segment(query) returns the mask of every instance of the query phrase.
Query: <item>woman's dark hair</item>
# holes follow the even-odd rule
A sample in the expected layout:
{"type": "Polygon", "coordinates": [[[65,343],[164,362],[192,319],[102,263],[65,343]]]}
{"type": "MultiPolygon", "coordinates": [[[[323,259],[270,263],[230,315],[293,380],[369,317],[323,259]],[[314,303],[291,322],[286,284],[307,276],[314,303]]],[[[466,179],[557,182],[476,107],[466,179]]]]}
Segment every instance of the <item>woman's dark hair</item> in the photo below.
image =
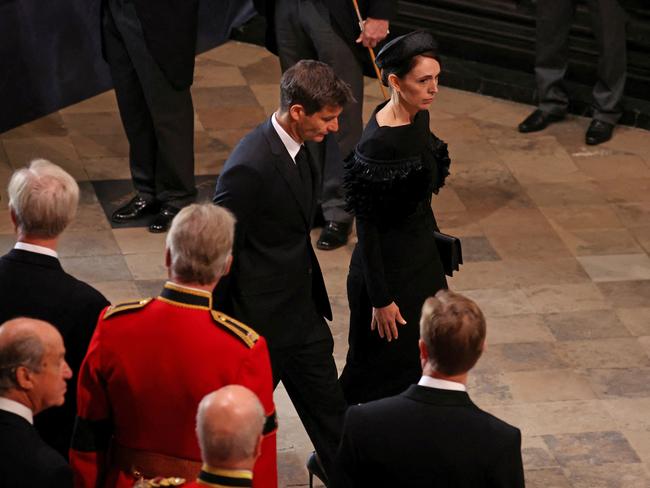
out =
{"type": "Polygon", "coordinates": [[[415,65],[417,56],[422,56],[434,59],[441,65],[442,65],[438,51],[430,50],[418,54],[408,58],[404,58],[400,63],[386,67],[381,70],[381,81],[384,86],[389,86],[388,78],[391,73],[401,79],[411,71],[415,65]]]}

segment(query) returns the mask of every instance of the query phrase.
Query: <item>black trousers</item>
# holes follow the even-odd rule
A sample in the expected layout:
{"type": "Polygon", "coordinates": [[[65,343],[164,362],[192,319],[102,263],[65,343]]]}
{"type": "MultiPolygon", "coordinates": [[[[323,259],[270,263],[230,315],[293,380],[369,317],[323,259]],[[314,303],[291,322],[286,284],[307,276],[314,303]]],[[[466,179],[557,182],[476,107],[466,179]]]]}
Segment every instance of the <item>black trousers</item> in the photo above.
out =
{"type": "Polygon", "coordinates": [[[275,387],[281,380],[329,477],[333,473],[334,459],[340,441],[344,417],[347,406],[337,380],[337,371],[333,356],[333,340],[329,328],[322,317],[314,317],[317,322],[303,344],[280,348],[269,347],[275,387]]]}
{"type": "Polygon", "coordinates": [[[323,156],[323,176],[322,207],[325,219],[340,222],[351,222],[353,217],[344,210],[343,159],[354,149],[360,138],[363,126],[362,117],[363,91],[363,71],[350,46],[333,28],[329,11],[323,2],[316,0],[276,0],[275,27],[280,61],[283,72],[302,59],[315,59],[323,62],[332,67],[337,76],[349,85],[356,101],[346,105],[339,119],[339,130],[335,137],[328,136],[325,140],[325,150],[323,156]]]}
{"type": "Polygon", "coordinates": [[[193,202],[195,195],[193,140],[194,136],[194,117],[192,101],[189,87],[178,91],[171,85],[148,50],[134,4],[128,0],[106,0],[102,13],[102,31],[105,55],[110,67],[121,118],[130,146],[129,158],[133,184],[139,195],[149,201],[156,200],[179,208],[193,202]]]}
{"type": "MultiPolygon", "coordinates": [[[[621,103],[623,96],[626,77],[626,15],[618,0],[586,0],[590,11],[593,30],[599,50],[598,77],[593,89],[593,119],[615,124],[620,118],[622,111],[621,103]]],[[[569,100],[564,82],[564,78],[568,65],[568,41],[575,5],[573,0],[537,0],[537,34],[536,65],[535,69],[539,98],[539,108],[545,112],[562,115],[566,113],[569,100]]]]}

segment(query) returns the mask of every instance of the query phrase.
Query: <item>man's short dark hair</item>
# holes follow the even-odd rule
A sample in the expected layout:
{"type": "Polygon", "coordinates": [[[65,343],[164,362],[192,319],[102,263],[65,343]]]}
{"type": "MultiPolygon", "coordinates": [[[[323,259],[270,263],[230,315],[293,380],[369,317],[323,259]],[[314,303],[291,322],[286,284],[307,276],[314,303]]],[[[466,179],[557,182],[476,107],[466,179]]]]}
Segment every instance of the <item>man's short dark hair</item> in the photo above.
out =
{"type": "Polygon", "coordinates": [[[298,104],[303,106],[307,115],[311,115],[327,106],[342,107],[349,102],[355,101],[348,85],[336,76],[332,68],[326,64],[315,60],[301,60],[286,71],[283,75],[280,82],[280,109],[284,112],[288,111],[291,106],[298,104]]]}
{"type": "Polygon", "coordinates": [[[486,325],[484,316],[477,304],[468,298],[456,293],[446,290],[440,290],[435,296],[427,299],[423,306],[420,324],[420,335],[426,346],[429,361],[436,371],[448,376],[462,374],[468,371],[476,364],[483,350],[486,333],[486,325]]]}

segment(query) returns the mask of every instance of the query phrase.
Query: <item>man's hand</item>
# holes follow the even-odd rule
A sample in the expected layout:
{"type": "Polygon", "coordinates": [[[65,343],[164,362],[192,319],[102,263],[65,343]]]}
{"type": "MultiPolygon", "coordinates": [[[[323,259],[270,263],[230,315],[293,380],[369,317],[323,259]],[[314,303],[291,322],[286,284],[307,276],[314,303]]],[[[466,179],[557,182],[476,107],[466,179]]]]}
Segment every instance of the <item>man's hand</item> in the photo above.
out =
{"type": "Polygon", "coordinates": [[[356,42],[361,43],[366,47],[370,47],[373,48],[389,34],[389,20],[367,18],[363,23],[363,28],[361,33],[356,42]]]}
{"type": "Polygon", "coordinates": [[[381,338],[385,338],[389,342],[393,339],[397,339],[398,337],[397,323],[404,326],[406,323],[405,319],[401,316],[399,309],[395,302],[393,302],[385,307],[377,308],[373,308],[373,315],[371,325],[371,331],[377,329],[381,338]]]}

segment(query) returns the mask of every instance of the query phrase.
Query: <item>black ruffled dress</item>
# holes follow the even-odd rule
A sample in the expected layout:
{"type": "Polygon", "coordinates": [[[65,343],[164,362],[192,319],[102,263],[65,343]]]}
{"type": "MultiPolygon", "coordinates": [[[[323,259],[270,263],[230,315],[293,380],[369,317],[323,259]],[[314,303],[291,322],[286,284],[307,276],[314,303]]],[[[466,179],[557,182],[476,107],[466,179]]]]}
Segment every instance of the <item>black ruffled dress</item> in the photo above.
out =
{"type": "Polygon", "coordinates": [[[346,197],[348,208],[356,217],[358,241],[352,256],[347,283],[350,312],[349,345],[346,364],[339,381],[349,404],[361,403],[397,394],[418,381],[421,375],[418,346],[420,313],[424,300],[448,285],[432,232],[438,229],[431,207],[432,193],[437,193],[449,172],[450,161],[446,144],[429,131],[429,111],[419,111],[411,124],[397,127],[379,127],[375,115],[383,106],[383,102],[375,110],[356,149],[346,163],[345,170],[346,197]],[[372,307],[383,307],[394,301],[408,324],[398,326],[399,339],[388,342],[371,329],[372,307]]]}

